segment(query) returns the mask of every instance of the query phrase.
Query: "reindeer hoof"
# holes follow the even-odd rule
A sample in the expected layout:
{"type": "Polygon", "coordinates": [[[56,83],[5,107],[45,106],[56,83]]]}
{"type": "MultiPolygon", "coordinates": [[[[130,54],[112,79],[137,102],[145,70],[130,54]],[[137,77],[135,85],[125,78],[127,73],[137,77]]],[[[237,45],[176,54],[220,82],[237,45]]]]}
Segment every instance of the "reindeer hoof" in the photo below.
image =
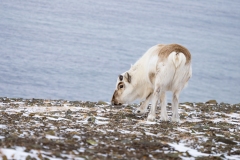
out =
{"type": "Polygon", "coordinates": [[[180,120],[181,119],[177,118],[172,117],[171,121],[172,119],[172,122],[180,122],[180,120]]]}
{"type": "Polygon", "coordinates": [[[151,122],[155,121],[156,117],[156,116],[149,114],[147,118],[147,121],[151,121],[151,122]]]}
{"type": "Polygon", "coordinates": [[[160,120],[163,121],[168,121],[168,117],[166,116],[167,117],[161,116],[160,120]]]}

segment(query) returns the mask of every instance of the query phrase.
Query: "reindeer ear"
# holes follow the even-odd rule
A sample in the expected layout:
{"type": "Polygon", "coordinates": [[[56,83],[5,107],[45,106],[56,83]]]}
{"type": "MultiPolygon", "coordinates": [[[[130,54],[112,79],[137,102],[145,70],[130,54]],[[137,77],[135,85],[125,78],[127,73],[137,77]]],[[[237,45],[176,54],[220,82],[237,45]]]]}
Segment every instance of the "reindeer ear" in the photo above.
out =
{"type": "Polygon", "coordinates": [[[127,83],[131,83],[131,77],[129,73],[127,71],[124,76],[127,80],[129,82],[127,83]]]}
{"type": "Polygon", "coordinates": [[[121,75],[119,75],[119,80],[122,81],[123,80],[123,76],[121,75]]]}

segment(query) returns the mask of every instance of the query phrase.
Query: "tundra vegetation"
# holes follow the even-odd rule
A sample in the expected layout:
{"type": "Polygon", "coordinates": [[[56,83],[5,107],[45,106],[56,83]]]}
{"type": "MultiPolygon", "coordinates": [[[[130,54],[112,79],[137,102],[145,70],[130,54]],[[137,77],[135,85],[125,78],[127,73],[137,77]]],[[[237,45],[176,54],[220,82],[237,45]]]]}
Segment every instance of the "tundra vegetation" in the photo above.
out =
{"type": "MultiPolygon", "coordinates": [[[[175,123],[168,121],[161,122],[159,116],[157,116],[154,122],[146,122],[147,114],[139,116],[132,112],[139,106],[138,104],[117,106],[102,101],[96,102],[71,101],[63,100],[28,99],[15,98],[0,98],[0,159],[101,159],[207,159],[240,159],[240,104],[217,103],[214,99],[203,103],[191,103],[187,102],[179,104],[179,114],[181,119],[179,123],[175,123]]],[[[172,115],[171,108],[171,104],[168,102],[167,107],[168,118],[172,115]]],[[[158,105],[156,114],[159,115],[160,109],[158,105]]]]}

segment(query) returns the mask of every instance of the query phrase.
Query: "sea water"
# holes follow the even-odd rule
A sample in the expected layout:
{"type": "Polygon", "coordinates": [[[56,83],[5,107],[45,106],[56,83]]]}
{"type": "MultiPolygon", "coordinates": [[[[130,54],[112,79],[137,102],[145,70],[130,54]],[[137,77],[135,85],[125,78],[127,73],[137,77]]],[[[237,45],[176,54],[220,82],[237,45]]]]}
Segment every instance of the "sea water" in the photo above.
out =
{"type": "MultiPolygon", "coordinates": [[[[203,1],[187,0],[171,1],[167,0],[159,1],[138,0],[128,1],[124,0],[120,1],[111,0],[97,1],[90,0],[86,1],[72,0],[68,1],[48,0],[31,1],[27,0],[22,1],[9,0],[0,2],[0,97],[7,97],[59,99],[93,101],[110,101],[115,87],[117,76],[128,69],[147,49],[156,44],[180,43],[189,49],[192,55],[192,61],[193,75],[189,82],[188,87],[183,90],[180,96],[180,102],[190,101],[195,102],[206,101],[210,99],[215,99],[219,102],[240,103],[240,8],[240,1],[208,0],[203,1]]],[[[168,101],[171,101],[171,94],[168,94],[168,101]]]]}

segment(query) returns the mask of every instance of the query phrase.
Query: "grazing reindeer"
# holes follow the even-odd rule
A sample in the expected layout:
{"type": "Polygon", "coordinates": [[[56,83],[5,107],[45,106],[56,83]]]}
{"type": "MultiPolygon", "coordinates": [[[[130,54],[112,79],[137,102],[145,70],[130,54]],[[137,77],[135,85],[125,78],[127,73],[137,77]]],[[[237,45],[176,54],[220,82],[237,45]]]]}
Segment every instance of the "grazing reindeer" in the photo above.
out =
{"type": "Polygon", "coordinates": [[[149,102],[152,100],[151,108],[147,118],[148,121],[154,121],[156,117],[156,107],[159,99],[160,99],[161,113],[161,117],[160,115],[162,121],[167,121],[168,117],[166,107],[166,100],[165,91],[172,91],[173,95],[172,100],[172,122],[178,122],[179,120],[178,107],[179,95],[182,89],[187,85],[188,81],[192,75],[191,60],[191,55],[189,51],[184,47],[178,44],[172,44],[164,45],[160,44],[152,47],[127,71],[121,74],[117,79],[116,88],[112,97],[112,104],[116,105],[120,105],[124,103],[128,103],[133,101],[137,99],[145,100],[135,111],[136,114],[141,114],[146,113],[149,102]]]}

